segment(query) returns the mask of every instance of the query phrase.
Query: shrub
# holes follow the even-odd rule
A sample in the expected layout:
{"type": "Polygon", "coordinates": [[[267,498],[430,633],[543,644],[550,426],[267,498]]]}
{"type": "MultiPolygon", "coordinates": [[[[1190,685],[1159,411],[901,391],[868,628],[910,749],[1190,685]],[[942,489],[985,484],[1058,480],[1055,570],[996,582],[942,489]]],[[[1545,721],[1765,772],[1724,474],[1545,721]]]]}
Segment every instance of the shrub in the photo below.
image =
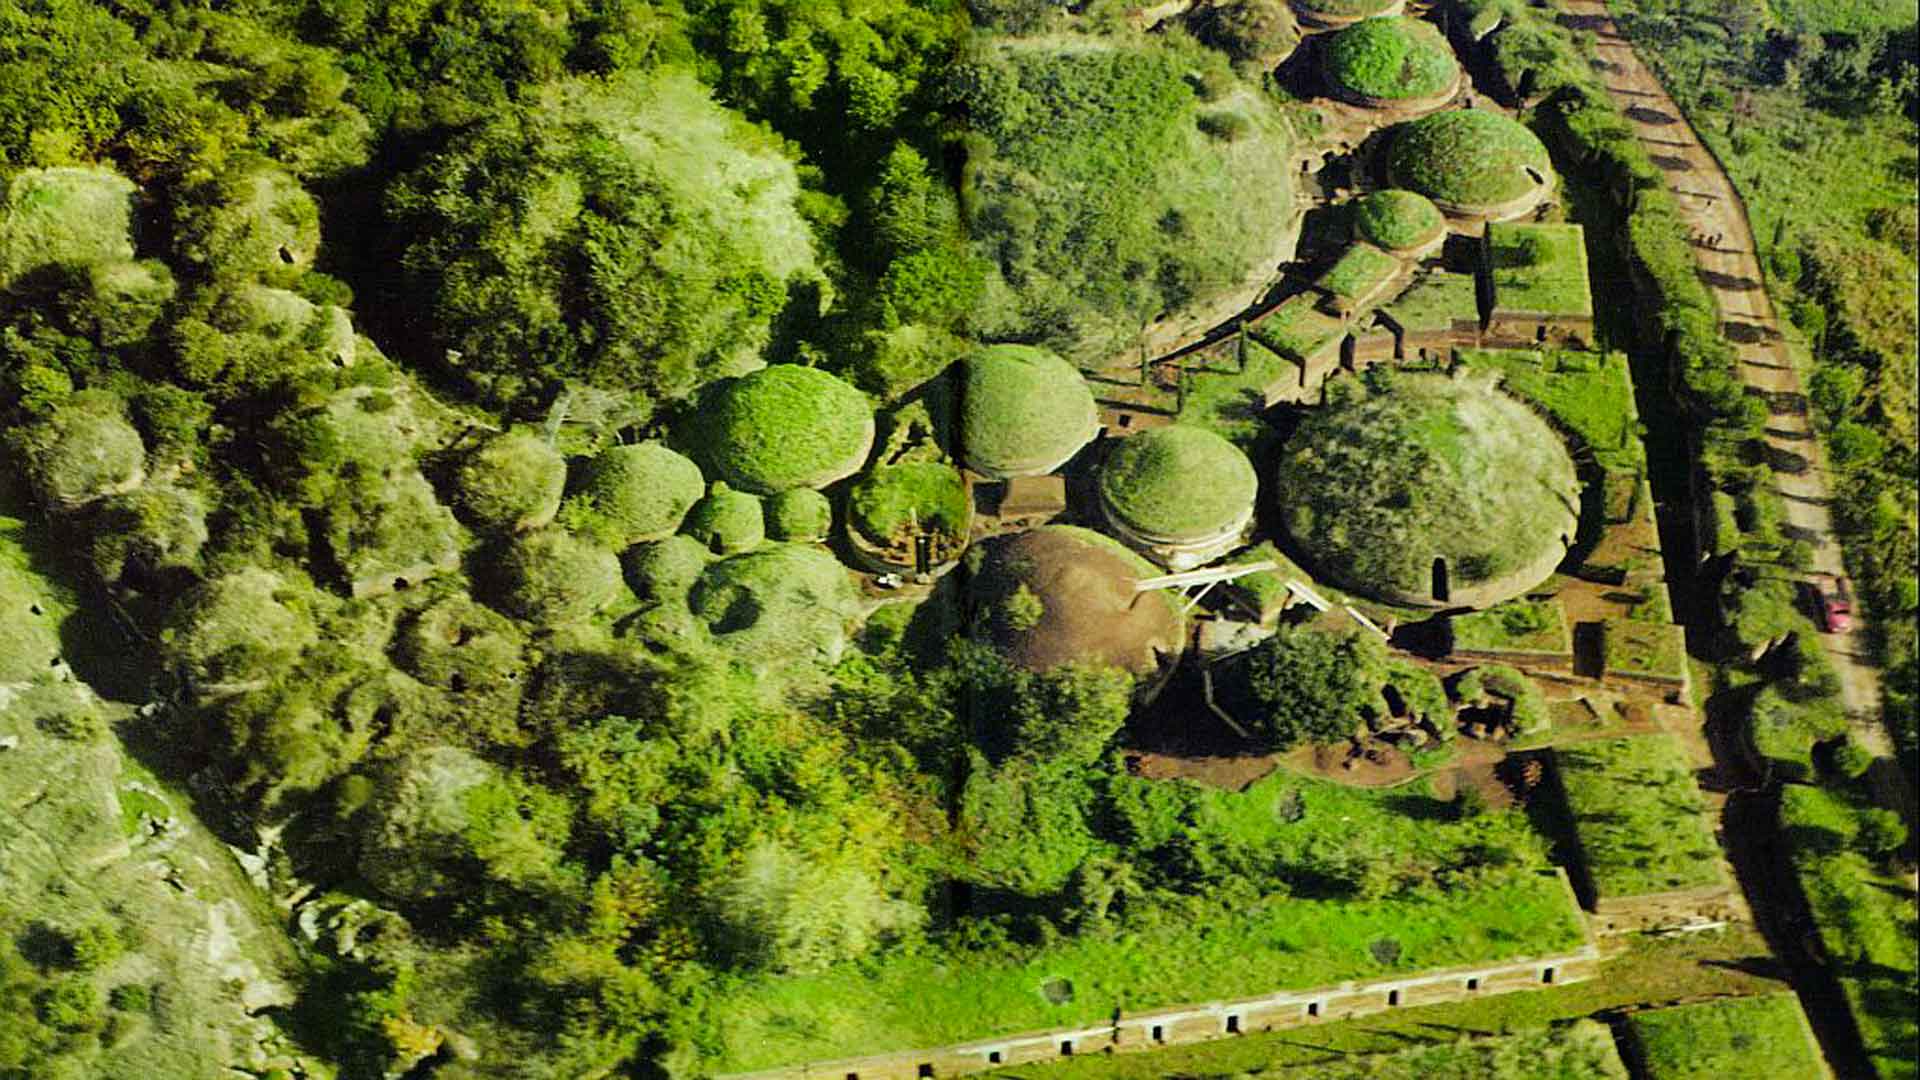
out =
{"type": "Polygon", "coordinates": [[[549,528],[514,539],[499,553],[492,567],[498,601],[510,615],[544,623],[557,624],[585,619],[615,601],[623,584],[616,556],[559,530],[549,528]]]}
{"type": "Polygon", "coordinates": [[[1247,692],[1255,706],[1251,728],[1264,745],[1281,750],[1301,742],[1326,743],[1350,737],[1363,718],[1381,709],[1380,687],[1386,680],[1386,652],[1377,639],[1357,632],[1343,636],[1285,626],[1247,654],[1241,668],[1247,692]]]}
{"type": "Polygon", "coordinates": [[[589,464],[581,489],[596,515],[608,523],[614,534],[615,547],[658,540],[677,532],[690,509],[701,499],[706,485],[696,463],[655,441],[613,447],[596,456],[589,464]]]}
{"type": "Polygon", "coordinates": [[[558,858],[541,831],[557,826],[528,818],[521,810],[522,797],[490,764],[463,750],[441,746],[412,751],[383,765],[374,776],[376,792],[363,823],[358,866],[362,876],[377,889],[396,899],[414,901],[440,896],[472,879],[476,870],[510,883],[536,878],[558,858]]]}
{"type": "Polygon", "coordinates": [[[566,461],[545,440],[528,431],[515,431],[494,437],[466,457],[457,471],[458,502],[481,526],[519,532],[549,525],[557,512],[566,481],[566,461]]]}
{"type": "Polygon", "coordinates": [[[659,398],[683,395],[724,367],[757,355],[770,336],[771,320],[786,306],[788,290],[820,278],[795,166],[776,142],[713,100],[690,73],[672,70],[549,84],[523,106],[497,109],[487,120],[462,129],[441,152],[388,188],[386,206],[409,242],[400,262],[438,344],[458,354],[454,371],[497,403],[537,398],[558,382],[577,379],[615,392],[659,398]]]}

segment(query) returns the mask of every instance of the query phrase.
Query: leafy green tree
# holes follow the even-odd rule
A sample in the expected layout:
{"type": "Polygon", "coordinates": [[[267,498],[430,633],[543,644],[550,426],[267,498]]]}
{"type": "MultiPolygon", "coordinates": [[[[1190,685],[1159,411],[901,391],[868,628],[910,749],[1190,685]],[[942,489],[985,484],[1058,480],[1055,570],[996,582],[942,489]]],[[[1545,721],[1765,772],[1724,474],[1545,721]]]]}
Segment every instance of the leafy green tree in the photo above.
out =
{"type": "Polygon", "coordinates": [[[534,885],[553,871],[558,859],[557,844],[565,840],[565,820],[535,792],[518,787],[489,764],[465,751],[443,746],[414,751],[383,766],[375,777],[376,792],[362,830],[359,868],[366,880],[384,893],[403,900],[421,900],[440,895],[464,881],[489,877],[510,885],[534,885]]]}
{"type": "Polygon", "coordinates": [[[571,379],[642,395],[674,397],[759,352],[790,293],[820,280],[810,229],[798,211],[798,171],[775,140],[714,103],[689,74],[666,72],[599,83],[575,81],[548,86],[528,107],[511,109],[463,134],[387,192],[388,211],[410,241],[401,263],[454,370],[495,402],[525,401],[571,379]]]}
{"type": "Polygon", "coordinates": [[[868,953],[884,936],[910,928],[923,914],[913,904],[889,897],[874,878],[856,865],[807,857],[776,842],[762,840],[743,851],[735,868],[712,891],[711,912],[719,933],[721,950],[732,965],[757,970],[796,972],[815,970],[868,953]]]}
{"type": "Polygon", "coordinates": [[[1255,706],[1249,727],[1263,743],[1278,750],[1303,742],[1326,743],[1350,736],[1362,717],[1381,708],[1379,690],[1386,677],[1386,650],[1376,638],[1356,632],[1342,635],[1285,626],[1246,655],[1242,670],[1245,688],[1255,706]]]}

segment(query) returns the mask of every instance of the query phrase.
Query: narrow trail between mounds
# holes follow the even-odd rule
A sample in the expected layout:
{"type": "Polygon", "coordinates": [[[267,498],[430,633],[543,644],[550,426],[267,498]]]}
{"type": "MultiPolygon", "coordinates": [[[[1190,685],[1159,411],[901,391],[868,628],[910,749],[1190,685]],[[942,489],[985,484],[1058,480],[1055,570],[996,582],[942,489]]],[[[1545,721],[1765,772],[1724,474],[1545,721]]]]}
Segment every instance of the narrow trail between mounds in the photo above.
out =
{"type": "MultiPolygon", "coordinates": [[[[1776,404],[1765,433],[1775,489],[1783,498],[1787,531],[1813,545],[1812,567],[1797,576],[1802,582],[1826,590],[1846,570],[1829,509],[1832,498],[1825,452],[1814,432],[1800,376],[1785,345],[1764,278],[1744,203],[1729,177],[1703,143],[1674,100],[1621,33],[1603,0],[1568,0],[1568,17],[1595,34],[1595,51],[1612,66],[1605,72],[1607,89],[1627,115],[1653,160],[1662,168],[1686,222],[1703,239],[1694,245],[1701,276],[1721,309],[1723,335],[1736,346],[1742,380],[1776,404]],[[1719,242],[1709,248],[1704,240],[1717,236],[1719,242]]],[[[1865,620],[1857,610],[1849,633],[1821,634],[1821,643],[1838,672],[1853,735],[1879,759],[1871,774],[1879,801],[1913,815],[1913,794],[1895,762],[1893,743],[1880,717],[1880,674],[1867,657],[1865,620]]]]}

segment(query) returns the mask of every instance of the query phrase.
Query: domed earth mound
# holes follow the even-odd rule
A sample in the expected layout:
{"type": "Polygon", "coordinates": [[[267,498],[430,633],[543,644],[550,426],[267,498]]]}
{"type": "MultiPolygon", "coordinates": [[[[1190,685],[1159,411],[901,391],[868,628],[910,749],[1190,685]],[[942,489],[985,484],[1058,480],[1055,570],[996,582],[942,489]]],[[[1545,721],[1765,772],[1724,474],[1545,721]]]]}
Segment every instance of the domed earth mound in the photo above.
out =
{"type": "Polygon", "coordinates": [[[825,371],[797,365],[774,365],[749,374],[720,389],[702,421],[699,436],[713,475],[737,489],[762,496],[797,487],[818,488],[858,472],[872,446],[876,426],[869,401],[859,391],[825,371]]]}
{"type": "Polygon", "coordinates": [[[1437,376],[1401,376],[1392,390],[1320,410],[1304,422],[1283,451],[1277,488],[1286,531],[1316,572],[1347,588],[1390,602],[1419,606],[1487,606],[1518,595],[1547,577],[1560,562],[1576,529],[1581,484],[1560,436],[1526,406],[1490,388],[1437,376]]]}
{"type": "Polygon", "coordinates": [[[1354,227],[1357,237],[1389,251],[1401,252],[1421,249],[1441,239],[1446,230],[1445,217],[1429,198],[1411,191],[1388,189],[1367,194],[1354,203],[1354,227]]]}
{"type": "Polygon", "coordinates": [[[1450,46],[1434,26],[1418,19],[1401,16],[1367,19],[1334,34],[1327,45],[1325,74],[1334,95],[1362,104],[1396,104],[1443,98],[1457,87],[1461,69],[1450,46]]]}
{"type": "Polygon", "coordinates": [[[961,429],[957,448],[969,467],[984,475],[997,478],[1045,474],[1061,466],[1083,447],[1099,429],[1098,409],[1090,389],[1076,368],[1048,350],[1022,345],[996,345],[977,350],[963,361],[959,375],[961,429]]]}
{"type": "Polygon", "coordinates": [[[1101,469],[1099,480],[1100,501],[1113,521],[1147,540],[1189,542],[1244,528],[1251,517],[1257,493],[1257,477],[1245,454],[1226,439],[1198,427],[1175,424],[1142,432],[1120,442],[1101,469]]]}
{"type": "Polygon", "coordinates": [[[1543,194],[1553,176],[1547,151],[1535,134],[1516,120],[1490,111],[1467,109],[1436,113],[1397,127],[1388,154],[1388,173],[1392,184],[1423,194],[1449,213],[1476,214],[1492,213],[1543,194]]]}
{"type": "Polygon", "coordinates": [[[1162,572],[1106,536],[1070,526],[1047,526],[995,543],[987,552],[974,583],[985,637],[1012,663],[1039,672],[1075,661],[1107,663],[1148,678],[1181,654],[1185,639],[1184,617],[1165,591],[1135,592],[1135,582],[1162,572]]]}

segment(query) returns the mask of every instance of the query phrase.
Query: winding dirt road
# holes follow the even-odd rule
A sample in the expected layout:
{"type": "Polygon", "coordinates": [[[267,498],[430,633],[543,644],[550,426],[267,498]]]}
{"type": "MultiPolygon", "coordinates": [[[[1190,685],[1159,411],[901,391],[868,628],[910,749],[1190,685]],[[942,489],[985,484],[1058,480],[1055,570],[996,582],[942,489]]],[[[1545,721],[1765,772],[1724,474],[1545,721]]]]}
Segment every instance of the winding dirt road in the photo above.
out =
{"type": "MultiPolygon", "coordinates": [[[[1748,217],[1737,190],[1660,82],[1620,32],[1603,0],[1568,0],[1568,21],[1594,33],[1596,51],[1608,90],[1624,110],[1653,161],[1661,167],[1696,239],[1695,250],[1702,278],[1712,290],[1722,313],[1724,335],[1737,347],[1743,381],[1765,394],[1774,411],[1765,433],[1775,488],[1786,506],[1784,532],[1813,546],[1813,565],[1799,576],[1807,583],[1826,589],[1845,569],[1830,515],[1829,472],[1824,452],[1812,428],[1809,407],[1765,285],[1748,217]]],[[[1822,635],[1821,641],[1839,673],[1843,699],[1856,738],[1879,758],[1873,775],[1883,802],[1911,809],[1911,797],[1892,757],[1894,747],[1880,719],[1879,673],[1867,656],[1864,622],[1856,610],[1852,632],[1822,635]]]]}

